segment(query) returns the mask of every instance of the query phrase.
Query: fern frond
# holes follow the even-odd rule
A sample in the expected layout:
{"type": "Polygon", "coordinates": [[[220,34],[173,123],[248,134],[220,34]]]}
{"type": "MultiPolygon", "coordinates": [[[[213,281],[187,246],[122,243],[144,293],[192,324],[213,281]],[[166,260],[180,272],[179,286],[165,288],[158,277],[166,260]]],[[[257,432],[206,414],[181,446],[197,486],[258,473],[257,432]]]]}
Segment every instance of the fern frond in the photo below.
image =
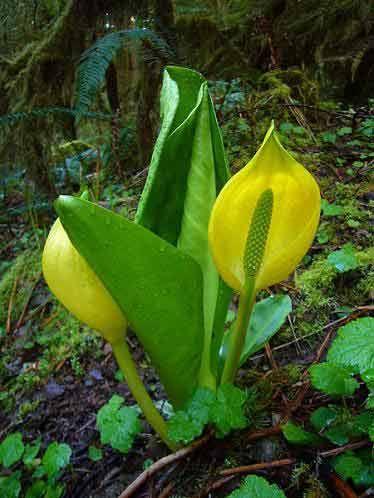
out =
{"type": "Polygon", "coordinates": [[[94,112],[79,112],[75,109],[59,107],[47,107],[45,108],[36,108],[29,111],[23,111],[0,116],[0,128],[12,126],[22,121],[31,120],[39,118],[46,118],[52,115],[54,116],[58,115],[62,117],[70,116],[75,117],[79,116],[91,119],[104,120],[110,120],[114,117],[110,114],[94,112]]]}
{"type": "Polygon", "coordinates": [[[124,30],[111,33],[96,41],[95,44],[83,53],[80,59],[76,74],[75,103],[75,107],[79,113],[87,111],[95,98],[104,81],[107,69],[120,49],[130,45],[140,43],[142,48],[147,50],[151,49],[156,56],[163,62],[170,62],[174,60],[175,54],[166,41],[148,29],[142,29],[138,29],[124,30]]]}

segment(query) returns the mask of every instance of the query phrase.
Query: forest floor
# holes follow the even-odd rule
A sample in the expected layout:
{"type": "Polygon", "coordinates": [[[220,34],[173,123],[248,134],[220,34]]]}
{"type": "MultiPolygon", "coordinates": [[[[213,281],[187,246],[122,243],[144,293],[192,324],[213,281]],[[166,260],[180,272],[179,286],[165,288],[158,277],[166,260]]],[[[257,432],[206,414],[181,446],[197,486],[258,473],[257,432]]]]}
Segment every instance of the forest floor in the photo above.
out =
{"type": "MultiPolygon", "coordinates": [[[[362,497],[367,487],[343,481],[330,465],[331,460],[345,450],[369,445],[367,437],[356,437],[339,446],[327,441],[320,447],[290,445],[283,436],[280,427],[288,420],[307,425],[309,416],[315,409],[336,401],[311,387],[308,369],[313,363],[323,361],[338,328],[360,317],[369,316],[373,310],[373,261],[371,228],[373,199],[370,183],[374,154],[374,120],[368,108],[328,114],[316,127],[313,137],[291,118],[281,122],[279,128],[282,140],[318,178],[323,196],[321,223],[314,245],[295,275],[288,281],[271,289],[273,293],[286,293],[292,298],[293,310],[279,332],[265,349],[247,361],[239,373],[238,384],[256,391],[256,405],[248,428],[223,439],[216,439],[208,434],[193,451],[169,462],[147,477],[132,496],[166,497],[174,495],[190,497],[227,496],[249,472],[255,472],[278,484],[289,497],[362,497]]],[[[40,255],[50,221],[50,209],[40,213],[28,206],[16,180],[6,185],[1,199],[0,268],[0,442],[8,435],[20,431],[28,444],[39,441],[43,449],[54,442],[65,443],[72,449],[71,459],[59,481],[65,485],[65,498],[96,498],[117,497],[148,467],[169,453],[146,425],[127,456],[101,443],[96,423],[96,413],[116,392],[130,405],[135,404],[113,360],[110,348],[86,327],[81,325],[61,307],[47,289],[41,274],[40,255]]],[[[165,413],[169,408],[157,377],[134,338],[129,337],[133,352],[149,390],[165,413]]],[[[141,186],[133,187],[133,178],[128,178],[124,186],[118,186],[102,201],[131,215],[141,186]]],[[[353,412],[358,411],[367,395],[367,388],[363,384],[354,395],[344,402],[353,412]]],[[[35,469],[19,463],[23,485],[28,486],[35,482],[35,469]]],[[[243,144],[231,143],[228,156],[233,161],[243,144]]],[[[227,123],[224,133],[234,133],[227,123]]],[[[240,129],[243,138],[249,130],[240,129]]],[[[252,150],[260,144],[255,138],[252,150]]]]}

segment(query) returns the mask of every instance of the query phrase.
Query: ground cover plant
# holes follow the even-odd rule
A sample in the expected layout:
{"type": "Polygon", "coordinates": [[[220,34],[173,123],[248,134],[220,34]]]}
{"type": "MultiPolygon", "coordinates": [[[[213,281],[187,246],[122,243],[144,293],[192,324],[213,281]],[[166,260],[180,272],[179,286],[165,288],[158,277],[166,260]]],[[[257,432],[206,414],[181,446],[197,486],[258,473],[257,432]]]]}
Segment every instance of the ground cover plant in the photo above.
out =
{"type": "MultiPolygon", "coordinates": [[[[315,23],[290,22],[290,12],[267,5],[220,5],[220,19],[208,1],[194,7],[187,2],[150,2],[128,8],[138,14],[119,19],[113,4],[92,6],[81,18],[86,27],[85,39],[68,31],[86,3],[64,0],[39,4],[29,28],[33,38],[23,51],[14,35],[28,16],[6,15],[0,26],[14,25],[0,53],[0,115],[1,180],[0,203],[0,495],[11,498],[165,496],[184,497],[369,497],[373,487],[373,331],[372,304],[373,274],[371,173],[373,161],[373,106],[368,79],[370,60],[364,40],[371,28],[368,14],[349,5],[326,5],[321,18],[315,5],[313,19],[332,28],[336,23],[350,40],[348,59],[329,57],[337,49],[326,34],[323,47],[318,46],[315,23]],[[57,87],[56,56],[60,52],[61,69],[57,87]],[[104,24],[89,37],[95,19],[104,24]],[[348,11],[351,29],[343,22],[348,11]],[[356,27],[365,25],[365,36],[356,27]]],[[[347,38],[339,38],[348,54],[347,38]]]]}

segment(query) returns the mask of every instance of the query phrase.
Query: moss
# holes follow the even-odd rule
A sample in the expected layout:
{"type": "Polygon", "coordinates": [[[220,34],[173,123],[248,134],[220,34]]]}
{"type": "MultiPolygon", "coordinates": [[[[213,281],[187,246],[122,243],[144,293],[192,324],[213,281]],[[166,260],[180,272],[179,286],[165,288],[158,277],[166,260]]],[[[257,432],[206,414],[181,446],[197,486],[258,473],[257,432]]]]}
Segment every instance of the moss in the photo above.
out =
{"type": "Polygon", "coordinates": [[[17,281],[15,293],[13,298],[12,313],[11,318],[18,319],[33,287],[41,275],[41,253],[40,249],[28,249],[22,253],[17,257],[0,282],[0,324],[5,326],[7,318],[9,302],[14,288],[15,282],[17,281]]]}
{"type": "Polygon", "coordinates": [[[336,276],[336,270],[328,263],[326,259],[314,261],[309,269],[296,276],[296,282],[298,286],[302,290],[304,299],[305,306],[315,308],[332,307],[335,303],[335,291],[334,280],[336,276]]]}

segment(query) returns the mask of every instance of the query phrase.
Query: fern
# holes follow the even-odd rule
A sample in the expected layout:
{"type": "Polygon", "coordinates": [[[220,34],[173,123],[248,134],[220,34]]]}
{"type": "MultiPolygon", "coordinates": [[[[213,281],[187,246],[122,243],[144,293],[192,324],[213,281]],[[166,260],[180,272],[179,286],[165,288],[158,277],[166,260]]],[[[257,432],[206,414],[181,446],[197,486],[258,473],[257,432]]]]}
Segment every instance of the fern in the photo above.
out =
{"type": "Polygon", "coordinates": [[[111,33],[96,41],[95,44],[83,53],[80,59],[76,75],[75,104],[76,109],[80,113],[87,111],[92,103],[105,79],[106,71],[120,49],[141,42],[143,50],[150,47],[159,60],[166,62],[171,62],[175,57],[174,53],[166,42],[152,31],[148,29],[142,29],[125,30],[111,33]]]}
{"type": "Polygon", "coordinates": [[[22,121],[31,120],[39,118],[46,118],[52,115],[54,116],[59,115],[62,117],[70,116],[75,117],[80,116],[92,119],[105,120],[111,120],[113,116],[109,114],[94,112],[79,112],[75,109],[59,107],[47,107],[45,108],[36,108],[29,111],[23,111],[0,116],[0,128],[5,127],[9,127],[17,124],[22,121]]]}

